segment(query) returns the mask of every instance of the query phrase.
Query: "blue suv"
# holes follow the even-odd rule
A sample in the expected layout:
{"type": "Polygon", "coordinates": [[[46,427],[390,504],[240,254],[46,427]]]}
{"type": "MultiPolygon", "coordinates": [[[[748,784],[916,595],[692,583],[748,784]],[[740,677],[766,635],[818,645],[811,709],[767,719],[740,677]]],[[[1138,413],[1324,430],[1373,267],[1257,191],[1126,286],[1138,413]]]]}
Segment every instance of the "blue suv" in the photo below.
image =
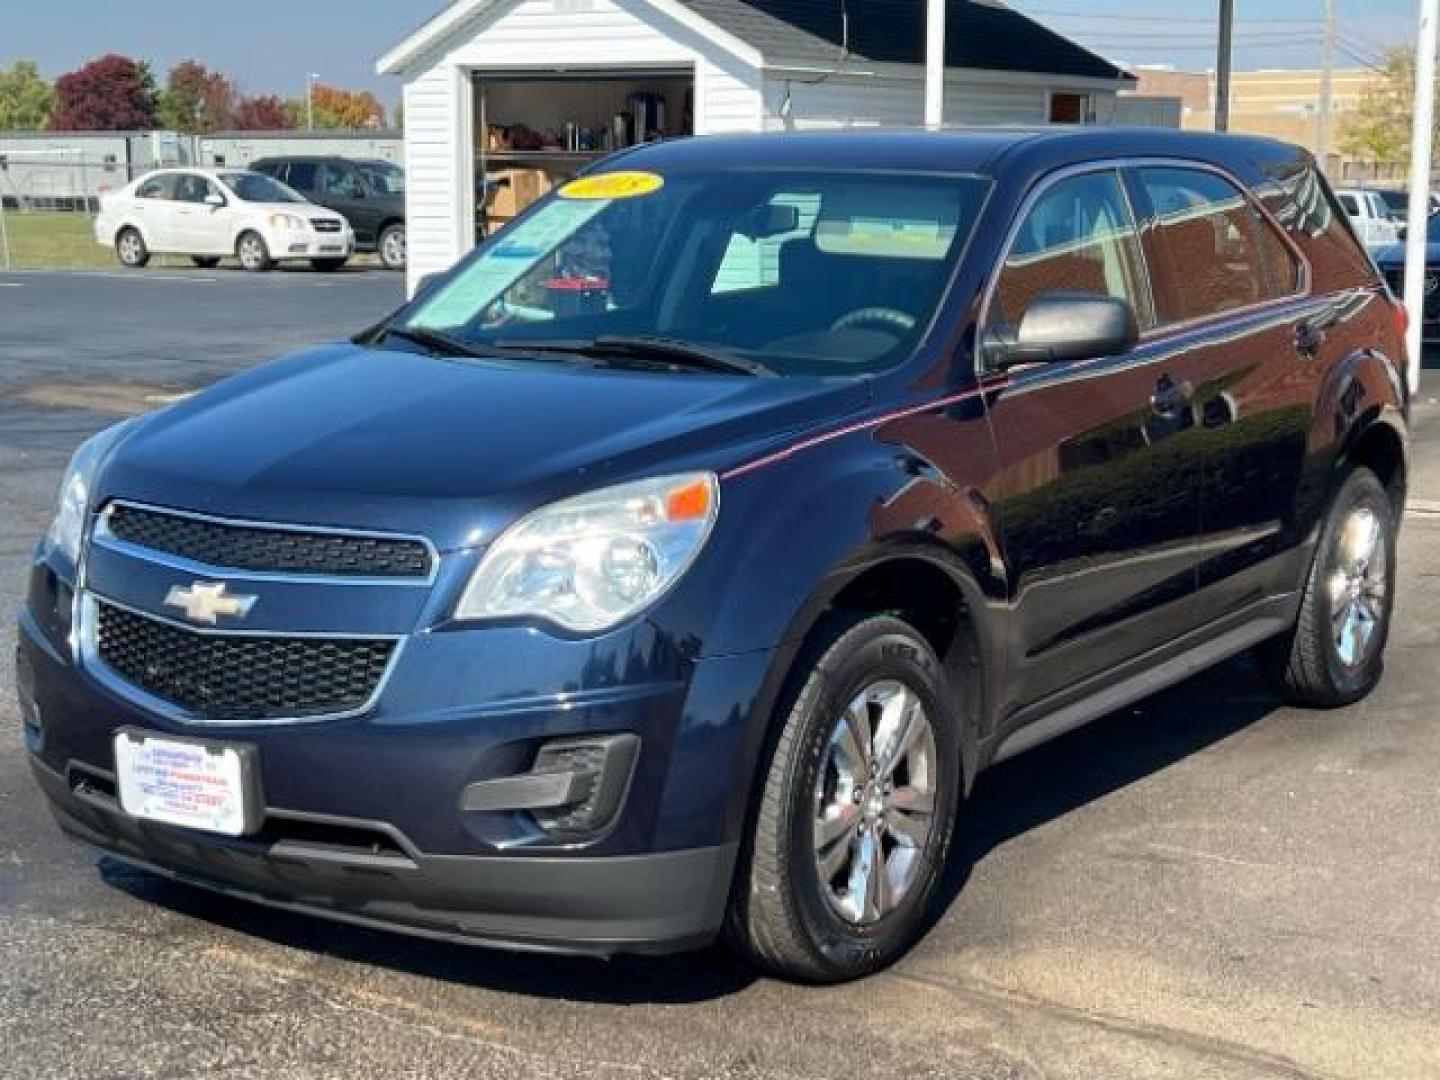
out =
{"type": "Polygon", "coordinates": [[[850,133],[699,139],[630,150],[561,188],[359,337],[263,366],[85,442],[65,473],[56,520],[36,553],[20,634],[18,684],[30,761],[63,829],[132,865],[266,904],[444,938],[571,952],[677,951],[723,936],[764,968],[811,982],[854,978],[890,962],[924,926],[971,786],[980,770],[1247,649],[1286,701],[1327,707],[1358,700],[1379,680],[1395,582],[1395,537],[1406,489],[1403,318],[1307,155],[1271,141],[1147,132],[1058,131],[984,134],[850,133]]]}

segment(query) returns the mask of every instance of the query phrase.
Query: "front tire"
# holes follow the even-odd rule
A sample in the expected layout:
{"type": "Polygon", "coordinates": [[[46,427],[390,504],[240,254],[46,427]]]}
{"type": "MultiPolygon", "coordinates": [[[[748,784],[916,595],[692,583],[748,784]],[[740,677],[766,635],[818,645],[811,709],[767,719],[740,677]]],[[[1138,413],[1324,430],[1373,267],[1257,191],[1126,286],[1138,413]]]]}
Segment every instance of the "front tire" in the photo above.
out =
{"type": "Polygon", "coordinates": [[[730,943],[759,966],[783,977],[814,983],[839,982],[870,974],[894,962],[917,938],[940,883],[955,825],[961,788],[959,710],[946,687],[941,665],[927,642],[909,624],[890,616],[840,616],[822,629],[802,661],[802,684],[793,699],[763,776],[759,803],[738,872],[726,929],[730,943]]]}
{"type": "Polygon", "coordinates": [[[382,264],[386,269],[394,271],[403,271],[406,266],[407,257],[406,240],[406,230],[404,224],[396,223],[388,226],[379,234],[377,248],[382,264]]]}
{"type": "Polygon", "coordinates": [[[1334,498],[1319,539],[1296,624],[1290,632],[1261,646],[1256,655],[1266,681],[1288,704],[1329,709],[1354,703],[1369,694],[1381,678],[1392,613],[1396,568],[1396,506],[1374,472],[1359,466],[1345,478],[1334,498]]]}
{"type": "Polygon", "coordinates": [[[237,242],[236,251],[243,269],[252,272],[266,272],[273,266],[273,261],[263,238],[257,232],[247,231],[240,236],[237,242]]]}
{"type": "Polygon", "coordinates": [[[136,269],[145,267],[150,260],[150,254],[142,236],[136,228],[127,226],[117,234],[115,246],[118,260],[124,267],[136,269]]]}

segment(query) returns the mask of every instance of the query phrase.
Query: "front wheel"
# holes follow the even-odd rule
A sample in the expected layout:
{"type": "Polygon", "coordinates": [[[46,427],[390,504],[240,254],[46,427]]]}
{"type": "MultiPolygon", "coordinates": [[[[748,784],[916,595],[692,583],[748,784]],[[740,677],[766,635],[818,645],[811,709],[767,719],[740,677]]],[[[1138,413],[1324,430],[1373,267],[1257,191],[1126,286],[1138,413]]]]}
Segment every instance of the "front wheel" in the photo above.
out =
{"type": "Polygon", "coordinates": [[[252,272],[263,272],[269,270],[273,264],[268,248],[264,240],[259,234],[252,231],[242,234],[237,243],[237,254],[244,270],[252,272]]]}
{"type": "Polygon", "coordinates": [[[393,224],[386,227],[379,236],[377,246],[381,261],[385,268],[394,271],[404,270],[406,266],[406,232],[404,224],[393,224]]]}
{"type": "Polygon", "coordinates": [[[1297,705],[1328,708],[1350,704],[1368,695],[1383,673],[1383,655],[1390,627],[1396,569],[1396,510],[1386,489],[1371,470],[1359,466],[1347,476],[1336,493],[1318,543],[1296,623],[1290,632],[1264,645],[1256,653],[1264,677],[1284,700],[1297,705]]]}
{"type": "Polygon", "coordinates": [[[726,933],[732,944],[760,966],[785,977],[818,984],[865,976],[894,962],[916,939],[938,888],[954,829],[961,786],[958,711],[947,690],[939,661],[926,641],[907,623],[889,616],[850,616],[827,625],[807,654],[803,684],[794,698],[771,756],[733,895],[726,933]]]}

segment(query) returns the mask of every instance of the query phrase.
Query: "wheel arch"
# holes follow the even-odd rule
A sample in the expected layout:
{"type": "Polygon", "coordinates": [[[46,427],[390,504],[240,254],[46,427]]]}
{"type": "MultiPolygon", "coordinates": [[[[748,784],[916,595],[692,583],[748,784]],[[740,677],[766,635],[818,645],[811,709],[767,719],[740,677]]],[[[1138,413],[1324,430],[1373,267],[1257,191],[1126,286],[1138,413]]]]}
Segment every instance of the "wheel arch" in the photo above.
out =
{"type": "Polygon", "coordinates": [[[1318,397],[1311,436],[1312,448],[1329,439],[1332,448],[1331,465],[1325,486],[1327,506],[1345,475],[1358,464],[1370,468],[1379,476],[1398,510],[1403,505],[1408,479],[1408,400],[1401,369],[1383,353],[1373,349],[1361,349],[1353,353],[1331,371],[1318,397]]]}

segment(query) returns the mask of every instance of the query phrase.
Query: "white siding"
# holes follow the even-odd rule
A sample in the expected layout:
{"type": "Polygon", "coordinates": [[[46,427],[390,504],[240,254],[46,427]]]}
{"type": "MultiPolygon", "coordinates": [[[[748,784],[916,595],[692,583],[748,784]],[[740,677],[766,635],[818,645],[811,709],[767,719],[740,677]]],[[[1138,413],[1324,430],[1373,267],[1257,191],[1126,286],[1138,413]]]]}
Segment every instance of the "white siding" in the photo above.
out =
{"type": "Polygon", "coordinates": [[[757,130],[761,125],[761,78],[758,70],[645,0],[506,0],[479,13],[407,68],[405,78],[409,282],[412,288],[421,276],[447,268],[474,243],[469,229],[473,183],[456,174],[472,171],[470,73],[476,69],[501,70],[626,67],[638,65],[693,67],[696,74],[695,126],[697,134],[757,130]]]}

